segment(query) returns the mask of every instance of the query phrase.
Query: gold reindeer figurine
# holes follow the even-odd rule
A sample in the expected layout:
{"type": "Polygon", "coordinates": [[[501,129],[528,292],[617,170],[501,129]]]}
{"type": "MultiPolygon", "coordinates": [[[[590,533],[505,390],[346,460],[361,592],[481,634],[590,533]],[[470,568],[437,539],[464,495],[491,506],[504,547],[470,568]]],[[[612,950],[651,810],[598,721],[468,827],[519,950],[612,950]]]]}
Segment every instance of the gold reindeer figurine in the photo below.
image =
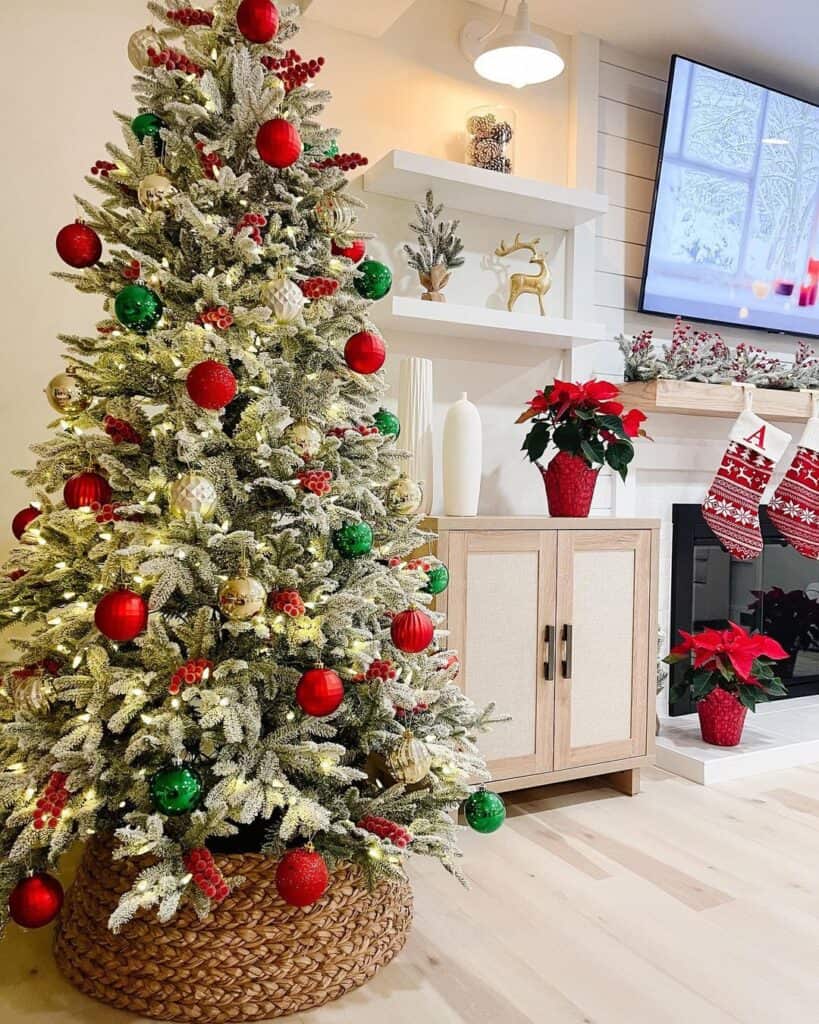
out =
{"type": "Polygon", "coordinates": [[[543,299],[551,287],[551,273],[546,260],[547,253],[538,253],[536,246],[540,243],[540,238],[535,238],[530,242],[522,241],[518,232],[514,242],[508,246],[503,240],[495,251],[495,255],[499,257],[505,257],[517,251],[528,250],[533,254],[528,262],[541,268],[538,274],[526,274],[518,273],[511,275],[509,283],[509,297],[507,305],[508,312],[512,312],[515,304],[520,296],[524,294],[532,294],[537,295],[541,316],[546,316],[543,299]]]}

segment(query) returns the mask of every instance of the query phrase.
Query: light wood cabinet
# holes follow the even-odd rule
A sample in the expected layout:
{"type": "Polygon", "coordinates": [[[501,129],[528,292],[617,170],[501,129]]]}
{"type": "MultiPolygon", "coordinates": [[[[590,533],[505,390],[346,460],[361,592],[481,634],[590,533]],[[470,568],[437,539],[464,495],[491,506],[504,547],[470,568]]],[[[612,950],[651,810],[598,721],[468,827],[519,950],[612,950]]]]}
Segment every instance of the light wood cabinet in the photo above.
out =
{"type": "Polygon", "coordinates": [[[428,522],[439,535],[437,555],[450,566],[450,589],[438,599],[438,608],[446,613],[451,645],[460,652],[462,666],[459,682],[478,705],[494,699],[499,710],[513,717],[480,741],[497,790],[510,790],[571,778],[605,774],[619,789],[633,794],[639,787],[639,768],[649,762],[653,751],[657,637],[658,524],[654,520],[443,517],[428,522]]]}

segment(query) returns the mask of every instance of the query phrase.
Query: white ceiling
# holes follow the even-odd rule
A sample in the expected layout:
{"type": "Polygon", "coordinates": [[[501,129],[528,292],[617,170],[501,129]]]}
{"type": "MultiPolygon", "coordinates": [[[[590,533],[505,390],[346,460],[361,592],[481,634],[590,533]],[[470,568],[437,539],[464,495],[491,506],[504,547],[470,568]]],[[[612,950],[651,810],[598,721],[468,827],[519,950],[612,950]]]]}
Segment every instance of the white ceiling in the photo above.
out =
{"type": "MultiPolygon", "coordinates": [[[[716,65],[815,100],[819,99],[819,4],[813,0],[635,0],[529,0],[532,20],[566,34],[589,33],[632,52],[664,62],[675,52],[716,65]]],[[[473,0],[499,13],[503,0],[473,0]]],[[[516,10],[516,0],[511,0],[510,10],[516,10]]]]}

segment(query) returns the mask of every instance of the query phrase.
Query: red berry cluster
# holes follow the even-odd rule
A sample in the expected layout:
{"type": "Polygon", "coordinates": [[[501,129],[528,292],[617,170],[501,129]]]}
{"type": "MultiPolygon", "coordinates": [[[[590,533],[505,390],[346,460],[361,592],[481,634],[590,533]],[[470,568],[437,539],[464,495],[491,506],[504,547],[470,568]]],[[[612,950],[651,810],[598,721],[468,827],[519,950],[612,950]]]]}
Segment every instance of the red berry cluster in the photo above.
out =
{"type": "Polygon", "coordinates": [[[53,828],[57,826],[61,814],[70,796],[65,784],[68,776],[60,772],[53,772],[50,776],[48,784],[43,795],[37,801],[34,816],[34,828],[40,830],[46,827],[53,828]]]}
{"type": "Polygon", "coordinates": [[[429,709],[429,704],[422,702],[418,702],[409,712],[405,709],[397,706],[395,706],[395,716],[399,719],[404,719],[408,714],[413,715],[419,714],[429,709]]]}
{"type": "Polygon", "coordinates": [[[325,57],[320,57],[304,61],[296,51],[291,49],[287,51],[283,58],[278,59],[268,56],[262,57],[262,63],[266,69],[277,74],[288,93],[294,89],[304,85],[321,71],[325,63],[325,57]]]}
{"type": "Polygon", "coordinates": [[[344,172],[352,171],[358,167],[367,166],[369,162],[368,158],[357,152],[348,154],[342,153],[327,157],[310,165],[313,169],[324,170],[334,167],[340,168],[344,172]]]}
{"type": "Polygon", "coordinates": [[[106,160],[97,160],[91,170],[91,175],[100,175],[101,177],[108,178],[110,172],[117,169],[117,164],[106,160]]]}
{"type": "Polygon", "coordinates": [[[332,472],[325,470],[303,470],[298,473],[298,479],[303,489],[307,490],[320,497],[324,497],[332,492],[332,472]]]}
{"type": "Polygon", "coordinates": [[[19,568],[13,570],[7,574],[7,578],[13,582],[15,582],[27,575],[27,571],[19,568]]]}
{"type": "Polygon", "coordinates": [[[397,670],[393,662],[386,660],[375,659],[368,668],[366,673],[362,673],[356,677],[355,681],[360,682],[379,680],[385,682],[397,679],[397,670]]]}
{"type": "Polygon", "coordinates": [[[96,329],[100,334],[105,335],[110,335],[117,329],[113,326],[105,325],[98,325],[96,329]]]}
{"type": "Polygon", "coordinates": [[[183,685],[190,686],[200,683],[204,676],[205,672],[213,670],[213,663],[205,658],[190,660],[175,670],[168,687],[169,693],[173,695],[178,694],[183,685]]]}
{"type": "Polygon", "coordinates": [[[268,600],[268,606],[275,612],[282,613],[294,618],[304,615],[305,611],[305,605],[298,591],[294,590],[280,590],[270,593],[268,600]]]}
{"type": "Polygon", "coordinates": [[[163,67],[169,71],[178,71],[200,77],[204,74],[204,69],[190,60],[186,54],[170,48],[158,52],[152,47],[147,50],[148,59],[153,67],[163,67]]]}
{"type": "Polygon", "coordinates": [[[95,516],[95,519],[98,524],[107,524],[121,521],[121,518],[116,511],[121,503],[108,503],[102,504],[98,502],[93,502],[90,507],[95,516]]]}
{"type": "Polygon", "coordinates": [[[135,430],[131,424],[124,420],[114,417],[110,415],[106,415],[103,420],[103,425],[105,432],[113,439],[114,444],[129,443],[139,445],[143,442],[140,434],[135,430]]]}
{"type": "Polygon", "coordinates": [[[250,236],[256,244],[260,245],[264,244],[260,229],[267,225],[267,218],[261,214],[255,213],[245,213],[239,222],[235,230],[237,236],[243,228],[251,227],[250,236]]]}
{"type": "Polygon", "coordinates": [[[228,308],[224,306],[221,306],[205,310],[198,315],[195,322],[200,325],[210,324],[218,329],[225,330],[232,326],[234,322],[234,318],[228,308]]]}
{"type": "Polygon", "coordinates": [[[184,865],[193,878],[194,883],[208,898],[217,902],[221,902],[226,898],[230,891],[229,887],[216,866],[212,854],[205,847],[189,850],[183,857],[184,865]]]}
{"type": "Polygon", "coordinates": [[[424,559],[417,558],[409,561],[406,566],[407,570],[421,570],[424,572],[429,572],[431,568],[431,564],[424,559]]]}
{"type": "Polygon", "coordinates": [[[141,275],[141,266],[140,261],[136,259],[132,259],[128,264],[124,266],[121,272],[124,279],[131,281],[135,281],[139,279],[141,275]]]}
{"type": "Polygon", "coordinates": [[[207,26],[212,26],[214,18],[213,12],[194,8],[186,8],[184,9],[167,11],[168,19],[176,22],[186,27],[206,25],[207,26]]]}
{"type": "Polygon", "coordinates": [[[357,823],[357,827],[372,833],[382,839],[389,839],[396,847],[404,849],[414,838],[409,831],[401,826],[382,817],[367,815],[357,823]]]}
{"type": "Polygon", "coordinates": [[[220,155],[215,152],[205,152],[206,144],[201,140],[196,143],[196,148],[199,153],[201,166],[206,177],[212,180],[216,178],[215,170],[223,166],[223,162],[220,155]]]}
{"type": "Polygon", "coordinates": [[[337,280],[323,277],[315,277],[304,281],[298,282],[298,286],[307,299],[314,300],[331,296],[339,289],[339,283],[337,280]]]}
{"type": "Polygon", "coordinates": [[[326,433],[329,436],[343,439],[348,431],[353,431],[365,437],[375,435],[379,433],[378,428],[374,426],[369,426],[362,424],[357,424],[330,428],[326,433]]]}

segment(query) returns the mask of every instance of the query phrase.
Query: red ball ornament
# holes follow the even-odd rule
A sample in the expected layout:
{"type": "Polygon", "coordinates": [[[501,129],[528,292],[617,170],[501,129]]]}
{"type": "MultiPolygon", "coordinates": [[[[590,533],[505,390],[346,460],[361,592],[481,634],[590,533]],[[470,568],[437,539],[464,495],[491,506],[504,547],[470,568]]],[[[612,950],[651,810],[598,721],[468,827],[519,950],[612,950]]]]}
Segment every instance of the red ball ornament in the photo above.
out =
{"type": "Polygon", "coordinates": [[[22,927],[31,929],[43,927],[55,919],[62,907],[64,895],[62,886],[58,880],[46,872],[41,872],[17,882],[9,897],[9,913],[12,920],[22,927]]]}
{"type": "Polygon", "coordinates": [[[186,384],[188,393],[192,401],[202,408],[210,410],[220,410],[227,406],[237,394],[236,378],[227,366],[214,360],[206,360],[194,366],[188,374],[186,384]]]}
{"type": "Polygon", "coordinates": [[[237,11],[236,19],[238,27],[243,36],[251,42],[262,44],[269,42],[276,36],[279,26],[279,12],[275,5],[269,0],[243,0],[237,11]]]}
{"type": "Polygon", "coordinates": [[[60,258],[71,267],[80,269],[92,266],[98,262],[102,254],[102,243],[96,232],[88,226],[79,222],[68,225],[61,229],[57,236],[56,247],[60,258]]]}
{"type": "Polygon", "coordinates": [[[383,366],[386,356],[386,350],[384,342],[377,334],[367,331],[362,331],[350,337],[346,344],[344,352],[345,361],[350,369],[361,374],[373,374],[383,366]]]}
{"type": "Polygon", "coordinates": [[[426,649],[433,640],[434,632],[434,625],[429,616],[417,608],[411,608],[396,615],[393,619],[391,625],[391,635],[392,641],[397,648],[406,653],[418,653],[426,649]]]}
{"type": "Polygon", "coordinates": [[[279,896],[288,904],[298,907],[305,907],[316,903],[325,893],[329,885],[329,875],[326,864],[320,854],[310,849],[294,849],[285,853],[276,869],[276,885],[279,896]]]}
{"type": "Polygon", "coordinates": [[[142,596],[128,589],[121,589],[107,593],[97,605],[94,618],[97,628],[109,639],[116,642],[127,642],[132,640],[146,629],[148,617],[148,605],[142,596]]]}
{"type": "Polygon", "coordinates": [[[357,264],[362,260],[366,252],[366,243],[362,240],[355,240],[349,247],[342,247],[333,242],[332,245],[332,251],[333,255],[345,257],[357,264]]]}
{"type": "Polygon", "coordinates": [[[93,506],[95,503],[101,506],[110,503],[112,496],[112,490],[107,480],[99,474],[94,472],[82,472],[70,477],[65,485],[63,495],[67,508],[74,509],[93,506]]]}
{"type": "Polygon", "coordinates": [[[297,161],[302,154],[303,146],[301,138],[296,128],[288,121],[282,118],[277,118],[268,121],[261,125],[256,136],[256,145],[259,155],[264,162],[273,167],[280,169],[288,167],[297,161]]]}
{"type": "Polygon", "coordinates": [[[334,712],[340,705],[344,698],[344,687],[341,679],[334,671],[320,667],[316,667],[303,674],[296,688],[296,701],[304,712],[315,717],[324,717],[334,712]]]}
{"type": "Polygon", "coordinates": [[[27,528],[42,512],[33,506],[29,506],[23,509],[15,515],[12,521],[12,531],[14,536],[18,541],[22,540],[24,534],[27,528]]]}

